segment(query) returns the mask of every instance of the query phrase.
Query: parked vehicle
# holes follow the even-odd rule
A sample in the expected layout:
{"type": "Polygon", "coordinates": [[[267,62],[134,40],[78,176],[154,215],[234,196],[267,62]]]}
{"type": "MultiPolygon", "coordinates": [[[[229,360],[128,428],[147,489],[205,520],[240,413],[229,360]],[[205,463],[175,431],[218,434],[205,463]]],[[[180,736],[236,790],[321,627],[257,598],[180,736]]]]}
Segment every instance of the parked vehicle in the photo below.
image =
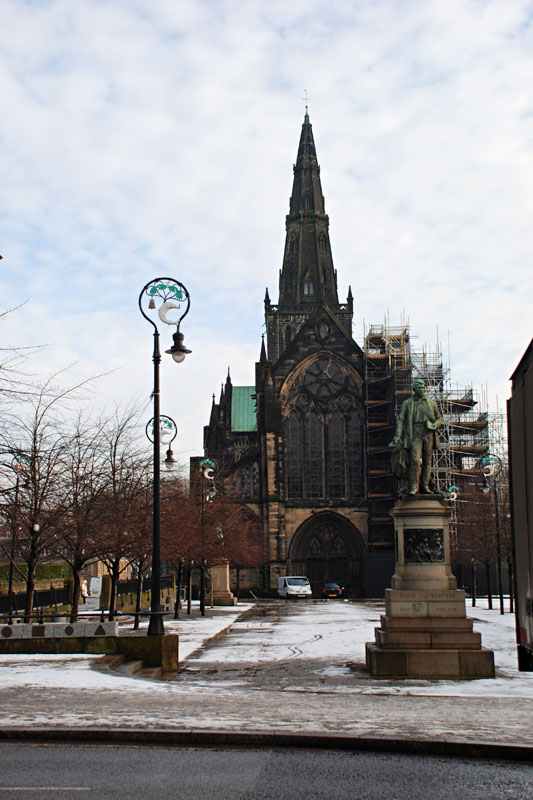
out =
{"type": "Polygon", "coordinates": [[[308,577],[302,576],[284,576],[279,578],[278,579],[278,586],[277,593],[279,598],[284,598],[288,599],[295,598],[309,598],[313,595],[308,577]]]}
{"type": "Polygon", "coordinates": [[[334,598],[344,598],[344,589],[340,585],[336,583],[331,582],[325,584],[321,591],[321,596],[323,599],[334,598]]]}

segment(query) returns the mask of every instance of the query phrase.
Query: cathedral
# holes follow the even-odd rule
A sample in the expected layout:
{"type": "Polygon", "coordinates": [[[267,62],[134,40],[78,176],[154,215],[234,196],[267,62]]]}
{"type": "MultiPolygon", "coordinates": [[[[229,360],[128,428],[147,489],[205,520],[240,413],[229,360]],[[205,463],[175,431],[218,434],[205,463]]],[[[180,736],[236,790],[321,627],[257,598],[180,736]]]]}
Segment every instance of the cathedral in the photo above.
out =
{"type": "Polygon", "coordinates": [[[302,127],[294,173],[277,304],[272,302],[267,288],[264,304],[266,332],[255,371],[255,386],[233,386],[229,373],[218,403],[213,400],[210,420],[204,431],[204,455],[215,460],[227,492],[256,516],[264,535],[264,565],[251,583],[266,593],[275,591],[278,575],[307,575],[315,596],[326,581],[341,583],[349,596],[374,596],[387,585],[394,566],[391,536],[369,538],[368,470],[365,398],[366,355],[352,337],[353,301],[351,288],[345,301],[339,299],[326,211],[311,123],[306,112],[302,127]]]}

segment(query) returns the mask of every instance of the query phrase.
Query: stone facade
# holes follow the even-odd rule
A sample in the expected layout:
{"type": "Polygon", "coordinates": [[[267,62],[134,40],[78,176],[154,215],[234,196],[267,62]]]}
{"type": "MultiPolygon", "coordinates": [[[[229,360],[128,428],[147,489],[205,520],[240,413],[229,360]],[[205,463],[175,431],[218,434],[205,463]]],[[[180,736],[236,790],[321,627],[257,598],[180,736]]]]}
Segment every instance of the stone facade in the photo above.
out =
{"type": "Polygon", "coordinates": [[[286,236],[277,304],[272,304],[267,288],[265,299],[266,340],[262,344],[253,387],[233,387],[229,373],[217,404],[214,397],[210,421],[204,432],[204,454],[216,460],[228,493],[247,505],[260,522],[264,537],[265,565],[253,582],[261,591],[274,592],[279,574],[307,574],[316,594],[327,580],[341,583],[352,597],[364,595],[363,559],[368,548],[365,474],[364,354],[352,337],[353,299],[350,288],[345,302],[339,302],[336,271],[333,266],[329,229],[311,125],[307,113],[303,124],[294,171],[293,189],[286,221],[286,236]]]}

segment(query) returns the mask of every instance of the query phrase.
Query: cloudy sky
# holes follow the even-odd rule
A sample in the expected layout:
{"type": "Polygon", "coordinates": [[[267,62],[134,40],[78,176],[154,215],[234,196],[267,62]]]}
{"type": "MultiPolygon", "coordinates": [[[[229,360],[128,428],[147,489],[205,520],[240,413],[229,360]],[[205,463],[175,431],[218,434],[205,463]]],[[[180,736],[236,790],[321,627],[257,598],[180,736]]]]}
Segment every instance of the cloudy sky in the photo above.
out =
{"type": "Polygon", "coordinates": [[[136,307],[142,285],[161,274],[175,277],[189,288],[192,308],[182,328],[192,353],[181,366],[163,358],[161,410],[175,418],[181,431],[177,448],[183,459],[200,451],[213,391],[218,393],[229,364],[234,384],[252,384],[260,347],[265,286],[275,302],[284,240],[284,228],[307,87],[341,299],[351,283],[356,303],[355,340],[362,340],[364,325],[408,319],[419,346],[435,347],[438,335],[455,384],[487,388],[491,411],[509,395],[508,378],[531,338],[533,178],[533,2],[527,0],[141,0],[1,0],[0,91],[2,106],[0,133],[0,288],[2,309],[28,302],[1,323],[2,346],[48,344],[31,358],[26,368],[44,373],[72,363],[76,376],[112,369],[99,383],[95,404],[150,398],[152,331],[136,307]]]}

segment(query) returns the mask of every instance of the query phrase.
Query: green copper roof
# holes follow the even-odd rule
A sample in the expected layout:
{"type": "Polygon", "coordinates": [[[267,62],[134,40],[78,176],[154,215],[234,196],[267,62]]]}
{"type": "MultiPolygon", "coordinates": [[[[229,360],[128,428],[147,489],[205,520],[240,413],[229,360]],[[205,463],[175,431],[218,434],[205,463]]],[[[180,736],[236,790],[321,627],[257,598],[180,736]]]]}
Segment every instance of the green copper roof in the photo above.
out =
{"type": "Polygon", "coordinates": [[[252,397],[255,393],[255,386],[232,386],[231,413],[231,430],[241,432],[257,430],[257,422],[255,408],[255,401],[252,397]]]}

